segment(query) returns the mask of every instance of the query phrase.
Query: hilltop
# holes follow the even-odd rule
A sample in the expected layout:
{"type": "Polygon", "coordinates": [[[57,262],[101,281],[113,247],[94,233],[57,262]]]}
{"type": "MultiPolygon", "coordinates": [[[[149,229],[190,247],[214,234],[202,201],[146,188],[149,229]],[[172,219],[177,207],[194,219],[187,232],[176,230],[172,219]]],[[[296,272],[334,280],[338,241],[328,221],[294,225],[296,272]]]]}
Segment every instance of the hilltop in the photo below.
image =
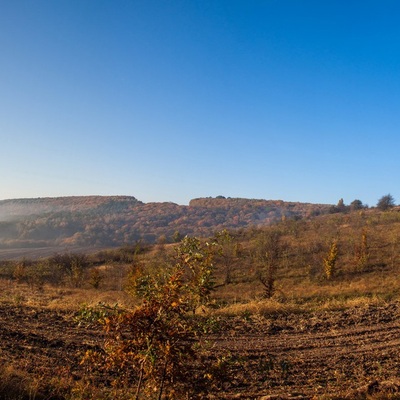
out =
{"type": "Polygon", "coordinates": [[[69,197],[26,199],[13,199],[0,201],[0,249],[59,247],[83,247],[87,246],[100,247],[115,246],[142,241],[149,243],[174,241],[178,237],[186,235],[208,236],[221,229],[235,229],[266,226],[283,219],[301,219],[330,212],[332,205],[294,202],[287,202],[280,200],[271,200],[217,197],[199,198],[191,200],[188,206],[175,204],[171,202],[145,203],[131,196],[77,196],[69,197]]]}

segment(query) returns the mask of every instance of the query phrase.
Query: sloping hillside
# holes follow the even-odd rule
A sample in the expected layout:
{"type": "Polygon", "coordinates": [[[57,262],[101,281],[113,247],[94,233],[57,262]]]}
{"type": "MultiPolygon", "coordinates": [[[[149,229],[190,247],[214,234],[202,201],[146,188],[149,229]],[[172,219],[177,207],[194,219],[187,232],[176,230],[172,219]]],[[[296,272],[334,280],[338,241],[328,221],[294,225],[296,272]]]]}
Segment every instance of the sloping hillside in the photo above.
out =
{"type": "Polygon", "coordinates": [[[61,212],[81,212],[89,210],[99,210],[100,212],[110,210],[116,211],[140,203],[138,200],[130,196],[72,196],[70,197],[44,198],[26,199],[13,199],[0,201],[0,221],[14,220],[18,217],[25,217],[31,215],[38,215],[61,212]]]}
{"type": "Polygon", "coordinates": [[[0,249],[35,247],[70,246],[116,246],[141,240],[151,243],[158,241],[172,241],[174,236],[187,234],[191,235],[206,236],[225,228],[230,229],[245,228],[251,226],[265,226],[283,218],[304,218],[319,214],[328,213],[332,206],[305,203],[220,197],[214,198],[201,198],[192,200],[188,207],[169,202],[159,203],[144,203],[131,196],[88,196],[86,197],[68,197],[8,200],[0,201],[0,249]]]}

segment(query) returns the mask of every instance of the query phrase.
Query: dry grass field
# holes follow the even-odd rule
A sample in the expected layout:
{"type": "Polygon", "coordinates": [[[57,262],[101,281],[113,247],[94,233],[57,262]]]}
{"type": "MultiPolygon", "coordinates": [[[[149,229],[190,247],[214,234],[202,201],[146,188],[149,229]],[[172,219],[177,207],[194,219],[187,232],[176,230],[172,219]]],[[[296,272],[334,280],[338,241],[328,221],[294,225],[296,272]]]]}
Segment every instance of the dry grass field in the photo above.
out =
{"type": "MultiPolygon", "coordinates": [[[[162,373],[152,386],[134,375],[128,362],[119,370],[109,363],[110,358],[87,358],[88,354],[104,355],[112,342],[116,352],[124,337],[134,341],[135,325],[123,326],[111,341],[113,313],[140,309],[143,300],[132,294],[132,282],[139,276],[160,276],[175,260],[175,245],[161,245],[132,249],[111,250],[80,258],[56,258],[2,262],[0,270],[0,398],[7,399],[172,399],[395,399],[400,398],[400,313],[399,288],[400,213],[365,210],[353,213],[325,215],[305,221],[285,221],[269,228],[239,231],[214,238],[219,248],[214,255],[213,290],[205,303],[197,308],[195,313],[178,314],[182,327],[172,332],[183,347],[194,353],[190,359],[179,353],[179,372],[162,373]]],[[[159,279],[158,287],[165,299],[167,289],[172,292],[171,281],[159,279]]],[[[172,308],[181,306],[174,297],[172,308]]]]}

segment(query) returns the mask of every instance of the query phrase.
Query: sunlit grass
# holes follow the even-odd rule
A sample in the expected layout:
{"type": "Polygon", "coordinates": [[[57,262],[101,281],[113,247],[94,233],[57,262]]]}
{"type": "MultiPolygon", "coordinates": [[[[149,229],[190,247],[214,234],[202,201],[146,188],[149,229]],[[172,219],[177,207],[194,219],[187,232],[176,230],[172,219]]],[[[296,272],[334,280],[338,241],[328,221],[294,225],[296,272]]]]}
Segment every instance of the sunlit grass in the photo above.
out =
{"type": "Polygon", "coordinates": [[[76,310],[84,304],[91,306],[101,303],[110,304],[117,304],[123,307],[132,307],[138,302],[124,291],[109,290],[105,291],[92,289],[69,288],[55,287],[48,285],[38,288],[31,287],[26,284],[20,284],[7,280],[0,280],[0,302],[18,306],[26,306],[65,310],[76,310]]]}

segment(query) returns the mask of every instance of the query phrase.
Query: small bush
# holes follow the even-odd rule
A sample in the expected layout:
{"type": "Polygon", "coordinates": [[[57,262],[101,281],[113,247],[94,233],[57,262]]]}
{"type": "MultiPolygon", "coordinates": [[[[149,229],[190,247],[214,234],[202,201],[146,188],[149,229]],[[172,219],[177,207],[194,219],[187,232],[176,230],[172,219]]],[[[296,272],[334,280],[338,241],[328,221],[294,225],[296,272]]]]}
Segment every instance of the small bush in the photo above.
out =
{"type": "Polygon", "coordinates": [[[337,272],[336,270],[336,266],[338,254],[338,249],[337,242],[333,241],[330,246],[329,252],[328,253],[326,257],[323,261],[324,265],[324,270],[326,279],[330,280],[333,276],[335,276],[337,272]]]}
{"type": "MultiPolygon", "coordinates": [[[[192,386],[190,375],[190,361],[196,358],[194,347],[196,334],[194,320],[189,316],[198,305],[206,303],[213,286],[213,257],[212,244],[203,244],[196,238],[185,237],[177,248],[174,265],[168,267],[154,276],[139,273],[131,286],[143,300],[142,304],[133,311],[112,314],[104,318],[104,328],[107,338],[102,352],[88,351],[83,361],[87,365],[91,375],[96,376],[96,372],[106,372],[114,377],[110,385],[114,387],[135,387],[135,396],[137,400],[142,393],[148,398],[160,398],[176,399],[182,392],[188,396],[192,386]]],[[[83,309],[81,317],[103,317],[93,310],[83,309]]]]}

